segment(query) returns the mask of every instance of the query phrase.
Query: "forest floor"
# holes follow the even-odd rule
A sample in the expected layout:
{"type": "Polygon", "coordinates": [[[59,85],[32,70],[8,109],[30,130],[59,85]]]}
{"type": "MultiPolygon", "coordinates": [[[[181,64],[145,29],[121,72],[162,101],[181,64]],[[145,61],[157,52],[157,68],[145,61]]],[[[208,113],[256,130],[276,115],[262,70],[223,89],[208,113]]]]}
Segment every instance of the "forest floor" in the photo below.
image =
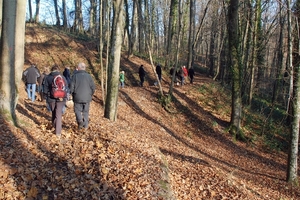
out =
{"type": "MultiPolygon", "coordinates": [[[[20,95],[16,111],[21,124],[17,128],[1,118],[0,129],[0,199],[118,199],[152,199],[176,199],[180,200],[211,199],[300,199],[300,190],[289,186],[285,183],[287,154],[283,152],[267,151],[259,142],[253,143],[234,141],[226,130],[230,117],[230,96],[216,85],[219,84],[196,71],[195,83],[182,86],[175,86],[174,93],[176,100],[172,105],[172,114],[162,108],[157,99],[158,87],[154,85],[155,79],[149,62],[138,57],[121,60],[121,70],[125,71],[126,83],[125,88],[119,90],[117,121],[113,122],[103,117],[103,105],[101,88],[99,85],[96,50],[92,43],[72,38],[68,35],[51,29],[29,26],[26,30],[26,65],[30,62],[43,66],[49,66],[55,63],[68,64],[74,69],[79,60],[86,62],[89,67],[88,71],[94,75],[97,86],[90,109],[90,125],[87,131],[78,131],[71,102],[68,102],[68,107],[63,117],[63,130],[61,138],[56,137],[51,128],[51,116],[45,106],[45,102],[38,101],[32,102],[26,100],[27,96],[23,84],[20,85],[20,95]],[[145,66],[148,76],[144,87],[138,87],[138,68],[141,64],[145,66]],[[208,93],[204,88],[212,88],[208,93]]],[[[162,84],[164,91],[168,91],[170,80],[168,73],[164,71],[162,84]]]]}

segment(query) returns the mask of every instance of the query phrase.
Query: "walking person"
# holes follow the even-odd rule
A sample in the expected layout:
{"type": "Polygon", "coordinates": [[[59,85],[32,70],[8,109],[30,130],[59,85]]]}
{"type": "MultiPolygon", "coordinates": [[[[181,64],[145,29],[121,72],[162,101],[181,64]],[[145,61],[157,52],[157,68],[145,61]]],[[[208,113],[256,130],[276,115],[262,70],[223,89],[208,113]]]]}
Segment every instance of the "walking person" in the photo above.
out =
{"type": "Polygon", "coordinates": [[[35,101],[35,94],[37,87],[36,89],[36,85],[38,77],[40,77],[40,74],[38,70],[35,65],[31,65],[30,67],[26,69],[23,73],[24,78],[25,76],[26,83],[26,87],[28,98],[29,99],[33,102],[35,101]]]}
{"type": "Polygon", "coordinates": [[[93,80],[90,74],[85,71],[87,66],[83,63],[79,63],[77,69],[76,73],[74,73],[71,80],[70,93],[73,97],[74,106],[74,110],[78,126],[78,130],[83,128],[87,129],[89,124],[89,114],[90,102],[92,101],[92,97],[95,91],[95,85],[93,80]]]}
{"type": "Polygon", "coordinates": [[[143,85],[145,78],[146,73],[144,69],[144,67],[142,64],[139,69],[140,84],[141,87],[143,87],[143,85]]]}
{"type": "Polygon", "coordinates": [[[62,119],[63,109],[65,106],[67,98],[68,86],[67,81],[63,75],[59,72],[59,67],[55,64],[51,69],[51,73],[45,77],[44,86],[44,93],[47,99],[46,100],[52,113],[52,117],[51,120],[53,128],[55,128],[55,132],[58,137],[62,136],[61,135],[62,127],[62,119]],[[59,97],[58,98],[57,93],[59,93],[59,97]]]}
{"type": "Polygon", "coordinates": [[[45,77],[49,74],[49,69],[45,67],[43,73],[41,73],[39,78],[38,79],[38,90],[40,97],[40,98],[41,103],[44,99],[44,81],[45,77]]]}
{"type": "Polygon", "coordinates": [[[65,68],[63,72],[63,76],[66,78],[68,85],[69,88],[70,86],[71,80],[71,76],[69,67],[68,66],[66,67],[65,68]]]}
{"type": "Polygon", "coordinates": [[[119,74],[120,87],[123,88],[124,88],[124,83],[125,85],[124,81],[125,83],[125,78],[124,71],[121,71],[120,76],[119,74]]]}
{"type": "Polygon", "coordinates": [[[186,78],[187,80],[188,73],[188,69],[187,71],[186,66],[184,66],[182,67],[184,78],[184,84],[185,82],[186,78]]]}
{"type": "Polygon", "coordinates": [[[193,67],[191,67],[190,69],[189,67],[188,74],[190,79],[190,83],[193,84],[194,75],[195,73],[193,67]]]}
{"type": "Polygon", "coordinates": [[[162,77],[162,69],[160,65],[158,64],[156,67],[156,72],[159,80],[161,83],[162,77]]]}

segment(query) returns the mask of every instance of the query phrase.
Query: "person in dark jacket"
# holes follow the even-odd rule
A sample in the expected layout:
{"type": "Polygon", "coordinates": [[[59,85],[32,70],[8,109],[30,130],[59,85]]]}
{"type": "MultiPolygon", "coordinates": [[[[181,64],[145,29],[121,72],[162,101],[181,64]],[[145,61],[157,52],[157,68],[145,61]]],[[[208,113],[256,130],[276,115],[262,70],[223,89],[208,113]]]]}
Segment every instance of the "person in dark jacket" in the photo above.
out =
{"type": "MultiPolygon", "coordinates": [[[[67,96],[67,95],[63,98],[57,99],[52,97],[51,93],[52,89],[52,84],[53,80],[56,75],[61,74],[59,71],[59,67],[56,65],[54,65],[51,69],[51,73],[45,77],[44,82],[44,94],[47,99],[46,100],[46,101],[50,108],[52,113],[52,125],[55,129],[55,132],[58,137],[62,136],[61,135],[62,125],[62,118],[63,110],[66,104],[67,96]]],[[[62,76],[65,82],[66,84],[67,82],[67,81],[64,76],[62,76]]],[[[68,92],[67,83],[66,86],[66,92],[68,92]]]]}
{"type": "Polygon", "coordinates": [[[49,69],[46,67],[45,67],[43,72],[38,79],[38,90],[40,97],[40,101],[43,101],[44,99],[44,91],[43,93],[44,89],[44,81],[45,77],[49,74],[49,69]]]}
{"type": "Polygon", "coordinates": [[[70,87],[71,80],[71,76],[69,67],[68,66],[66,67],[65,68],[63,72],[63,75],[66,79],[68,83],[68,87],[70,87]]]}
{"type": "Polygon", "coordinates": [[[143,85],[145,78],[146,73],[144,69],[144,67],[142,64],[139,69],[140,84],[141,87],[143,87],[143,85]]]}
{"type": "Polygon", "coordinates": [[[29,99],[33,102],[35,101],[35,96],[36,88],[37,78],[40,77],[40,74],[38,70],[35,65],[31,65],[30,67],[26,69],[23,73],[24,78],[25,76],[26,83],[26,87],[28,98],[29,99]]]}
{"type": "Polygon", "coordinates": [[[190,83],[193,84],[194,75],[195,73],[193,67],[191,67],[190,69],[189,67],[188,74],[190,79],[190,83]]]}
{"type": "Polygon", "coordinates": [[[83,63],[79,63],[77,69],[76,73],[74,73],[71,80],[70,93],[72,96],[74,104],[74,110],[78,126],[78,130],[83,128],[87,129],[89,124],[89,114],[90,102],[92,101],[92,97],[95,91],[95,85],[93,80],[90,74],[85,71],[87,66],[83,63]]]}
{"type": "Polygon", "coordinates": [[[156,72],[159,80],[161,83],[162,75],[162,69],[160,65],[157,65],[156,68],[156,72]]]}

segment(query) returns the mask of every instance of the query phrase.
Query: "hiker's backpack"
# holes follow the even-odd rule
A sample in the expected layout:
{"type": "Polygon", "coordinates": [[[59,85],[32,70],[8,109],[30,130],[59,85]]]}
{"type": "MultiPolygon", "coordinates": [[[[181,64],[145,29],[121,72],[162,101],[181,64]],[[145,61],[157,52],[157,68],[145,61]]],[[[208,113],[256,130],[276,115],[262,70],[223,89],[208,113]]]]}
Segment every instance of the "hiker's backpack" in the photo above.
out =
{"type": "Polygon", "coordinates": [[[52,82],[52,86],[51,95],[52,97],[57,99],[66,98],[67,96],[67,89],[65,80],[62,75],[58,74],[59,75],[55,75],[54,78],[52,82]]]}

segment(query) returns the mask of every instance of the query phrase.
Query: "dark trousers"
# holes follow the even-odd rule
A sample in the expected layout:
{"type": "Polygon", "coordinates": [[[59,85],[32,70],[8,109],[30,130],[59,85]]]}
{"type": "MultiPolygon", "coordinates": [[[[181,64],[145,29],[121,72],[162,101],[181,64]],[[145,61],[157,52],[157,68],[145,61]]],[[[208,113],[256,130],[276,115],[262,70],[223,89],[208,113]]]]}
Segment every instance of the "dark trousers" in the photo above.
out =
{"type": "Polygon", "coordinates": [[[55,129],[55,133],[58,135],[62,134],[61,133],[62,127],[62,121],[63,107],[64,107],[66,102],[64,101],[57,101],[53,102],[49,102],[50,107],[52,112],[52,124],[55,129]]]}
{"type": "Polygon", "coordinates": [[[140,76],[140,86],[144,87],[143,86],[144,80],[144,77],[142,76],[140,76]]]}
{"type": "Polygon", "coordinates": [[[193,81],[194,76],[192,75],[190,75],[190,82],[192,85],[193,81]]]}
{"type": "Polygon", "coordinates": [[[78,123],[79,128],[88,128],[89,120],[89,113],[90,103],[75,103],[74,101],[74,110],[76,118],[77,123],[78,123]]]}

